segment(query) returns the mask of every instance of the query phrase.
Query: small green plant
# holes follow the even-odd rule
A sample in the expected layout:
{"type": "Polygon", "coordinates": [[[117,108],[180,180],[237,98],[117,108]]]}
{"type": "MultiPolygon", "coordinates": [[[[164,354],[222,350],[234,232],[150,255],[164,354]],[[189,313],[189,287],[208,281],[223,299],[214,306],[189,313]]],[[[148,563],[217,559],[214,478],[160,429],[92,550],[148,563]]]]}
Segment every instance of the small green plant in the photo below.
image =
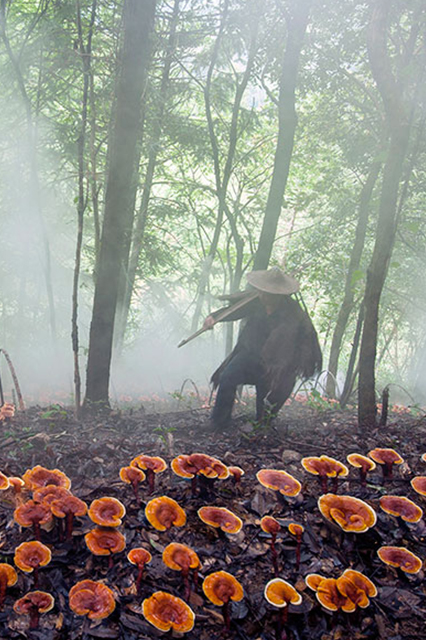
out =
{"type": "Polygon", "coordinates": [[[168,444],[168,440],[167,436],[177,430],[176,429],[176,428],[172,426],[165,426],[161,425],[159,426],[154,428],[153,431],[158,434],[159,438],[167,445],[168,444]]]}
{"type": "Polygon", "coordinates": [[[337,408],[339,404],[335,400],[324,397],[317,389],[313,389],[310,393],[306,404],[313,409],[320,412],[325,411],[333,410],[337,408]]]}
{"type": "Polygon", "coordinates": [[[48,419],[63,418],[67,416],[67,412],[59,405],[57,404],[53,404],[55,405],[51,405],[44,411],[40,414],[41,419],[48,419]]]}

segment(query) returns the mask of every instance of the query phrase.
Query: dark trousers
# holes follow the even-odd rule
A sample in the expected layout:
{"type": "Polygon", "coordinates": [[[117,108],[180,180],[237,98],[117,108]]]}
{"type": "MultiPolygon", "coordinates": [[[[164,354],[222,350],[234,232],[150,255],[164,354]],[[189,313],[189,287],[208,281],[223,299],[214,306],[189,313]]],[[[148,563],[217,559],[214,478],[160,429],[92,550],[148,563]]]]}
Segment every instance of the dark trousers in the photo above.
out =
{"type": "Polygon", "coordinates": [[[264,409],[264,400],[268,392],[267,385],[265,381],[265,370],[259,359],[251,355],[244,351],[241,351],[234,356],[221,373],[215,403],[212,414],[213,423],[218,427],[224,427],[230,420],[237,388],[240,385],[246,384],[255,385],[256,389],[256,416],[257,420],[262,420],[264,409]]]}

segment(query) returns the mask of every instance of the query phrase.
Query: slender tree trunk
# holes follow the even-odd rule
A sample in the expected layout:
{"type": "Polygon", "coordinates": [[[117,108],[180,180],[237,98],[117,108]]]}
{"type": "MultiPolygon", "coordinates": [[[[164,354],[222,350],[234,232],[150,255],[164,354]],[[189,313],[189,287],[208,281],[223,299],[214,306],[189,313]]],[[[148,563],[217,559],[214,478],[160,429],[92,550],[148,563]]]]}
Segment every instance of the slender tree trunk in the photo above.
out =
{"type": "Polygon", "coordinates": [[[383,100],[390,134],[390,142],[383,176],[375,243],[372,259],[367,272],[367,281],[364,301],[365,309],[365,318],[361,344],[358,396],[359,400],[358,413],[359,426],[363,431],[376,426],[376,405],[375,368],[380,300],[394,244],[397,224],[397,206],[398,190],[402,174],[410,133],[409,121],[405,112],[402,100],[402,88],[397,82],[394,77],[387,47],[387,24],[389,12],[393,4],[387,0],[375,0],[367,38],[369,58],[373,75],[383,100]]]}
{"type": "Polygon", "coordinates": [[[345,284],[344,297],[340,308],[331,343],[328,370],[329,374],[327,378],[326,392],[329,397],[334,397],[336,392],[335,383],[338,369],[338,365],[341,346],[342,341],[349,317],[354,305],[354,288],[353,277],[355,273],[359,268],[362,254],[364,247],[366,233],[369,214],[371,196],[379,174],[382,162],[374,162],[371,167],[366,181],[362,188],[360,197],[359,214],[355,236],[355,240],[352,249],[345,284]]]}
{"type": "Polygon", "coordinates": [[[95,290],[89,345],[85,405],[93,403],[109,405],[109,383],[114,324],[120,275],[125,249],[132,230],[133,216],[133,208],[129,201],[136,170],[136,143],[138,139],[140,123],[141,99],[150,53],[150,37],[153,25],[155,8],[155,0],[125,0],[123,11],[123,23],[124,35],[113,129],[110,144],[109,165],[105,201],[105,208],[98,271],[95,290]]]}
{"type": "Polygon", "coordinates": [[[289,172],[297,123],[297,116],[295,106],[295,93],[300,55],[307,26],[312,0],[293,0],[289,8],[287,43],[283,61],[280,83],[278,106],[279,130],[272,179],[268,196],[262,228],[254,261],[254,270],[267,269],[272,251],[279,219],[289,172]]]}

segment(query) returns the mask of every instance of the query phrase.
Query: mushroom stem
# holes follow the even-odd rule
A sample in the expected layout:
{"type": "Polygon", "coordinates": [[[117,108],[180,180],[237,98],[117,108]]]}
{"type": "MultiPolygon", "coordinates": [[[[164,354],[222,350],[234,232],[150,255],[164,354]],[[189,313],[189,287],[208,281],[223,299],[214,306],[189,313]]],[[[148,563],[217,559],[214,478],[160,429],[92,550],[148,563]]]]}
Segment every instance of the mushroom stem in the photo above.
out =
{"type": "Polygon", "coordinates": [[[149,491],[149,494],[152,494],[154,492],[155,482],[155,475],[153,470],[148,468],[146,471],[147,475],[149,491]]]}
{"type": "Polygon", "coordinates": [[[278,619],[277,632],[276,636],[278,640],[287,640],[287,636],[286,627],[288,616],[288,605],[279,610],[278,619]]]}
{"type": "Polygon", "coordinates": [[[182,570],[182,574],[184,589],[183,599],[186,601],[189,601],[191,590],[191,588],[189,578],[189,571],[187,570],[182,570]]]}
{"type": "Polygon", "coordinates": [[[323,493],[327,493],[328,491],[328,480],[326,475],[320,475],[319,477],[321,485],[321,489],[323,493]]]}
{"type": "Polygon", "coordinates": [[[40,525],[39,521],[34,521],[33,523],[34,535],[35,539],[40,542],[41,540],[41,534],[40,525]]]}
{"type": "Polygon", "coordinates": [[[39,624],[39,618],[40,616],[39,611],[37,606],[33,605],[30,609],[30,614],[29,612],[30,617],[30,621],[29,628],[32,630],[37,629],[39,624]]]}
{"type": "Polygon", "coordinates": [[[108,558],[108,570],[110,570],[112,569],[114,565],[113,555],[111,552],[108,558]]]}
{"type": "Polygon", "coordinates": [[[142,581],[142,578],[144,570],[145,565],[143,564],[139,566],[136,581],[136,586],[137,594],[139,595],[140,593],[142,581]]]}
{"type": "Polygon", "coordinates": [[[337,494],[338,492],[338,475],[337,475],[333,478],[332,483],[332,493],[337,494]]]}
{"type": "Polygon", "coordinates": [[[72,539],[74,517],[72,512],[68,512],[66,515],[66,540],[68,541],[72,539]]]}
{"type": "Polygon", "coordinates": [[[276,534],[271,534],[271,541],[270,546],[271,550],[272,562],[275,577],[277,576],[279,572],[278,565],[278,556],[275,545],[276,538],[276,534]]]}
{"type": "Polygon", "coordinates": [[[197,477],[195,474],[191,480],[191,494],[194,498],[196,496],[197,492],[197,477]]]}
{"type": "Polygon", "coordinates": [[[194,591],[198,590],[197,589],[198,583],[198,570],[196,567],[193,572],[193,579],[194,591]]]}
{"type": "Polygon", "coordinates": [[[131,485],[133,489],[134,495],[136,500],[138,501],[139,497],[138,490],[138,482],[135,478],[131,483],[131,485]]]}
{"type": "Polygon", "coordinates": [[[295,566],[296,571],[298,571],[300,566],[301,545],[301,539],[302,539],[301,535],[297,535],[296,538],[296,568],[295,566]]]}
{"type": "Polygon", "coordinates": [[[1,575],[3,576],[0,576],[0,609],[2,608],[4,601],[6,593],[7,585],[7,579],[5,575],[1,575]]]}
{"type": "Polygon", "coordinates": [[[39,567],[37,566],[35,566],[33,571],[34,579],[34,588],[37,588],[38,586],[39,571],[39,567]]]}
{"type": "Polygon", "coordinates": [[[222,607],[222,612],[224,620],[226,632],[230,630],[230,623],[231,621],[229,607],[229,600],[223,604],[222,607]]]}

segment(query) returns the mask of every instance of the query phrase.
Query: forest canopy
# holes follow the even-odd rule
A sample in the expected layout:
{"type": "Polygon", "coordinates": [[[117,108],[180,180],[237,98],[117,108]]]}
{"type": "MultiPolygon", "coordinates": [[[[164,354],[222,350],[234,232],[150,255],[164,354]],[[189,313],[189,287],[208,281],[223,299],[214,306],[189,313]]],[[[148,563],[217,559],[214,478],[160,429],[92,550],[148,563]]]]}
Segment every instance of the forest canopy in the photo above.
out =
{"type": "MultiPolygon", "coordinates": [[[[128,358],[134,386],[165,389],[168,371],[176,374],[172,384],[194,374],[205,382],[212,367],[232,345],[232,330],[206,336],[184,356],[175,354],[178,341],[201,325],[205,316],[220,305],[216,296],[244,289],[247,272],[276,264],[300,280],[303,298],[316,326],[331,376],[322,378],[322,390],[332,397],[340,395],[346,378],[350,393],[358,383],[371,394],[392,383],[406,405],[426,401],[425,170],[426,12],[423,0],[263,0],[124,0],[1,0],[0,19],[0,346],[10,353],[29,390],[44,380],[48,385],[65,384],[81,404],[81,388],[94,335],[103,337],[96,353],[104,353],[110,340],[112,382],[128,358]],[[109,339],[93,329],[97,306],[107,297],[112,318],[109,339]],[[191,359],[207,365],[195,373],[191,359]]],[[[109,362],[105,362],[106,387],[110,384],[109,362]]]]}

